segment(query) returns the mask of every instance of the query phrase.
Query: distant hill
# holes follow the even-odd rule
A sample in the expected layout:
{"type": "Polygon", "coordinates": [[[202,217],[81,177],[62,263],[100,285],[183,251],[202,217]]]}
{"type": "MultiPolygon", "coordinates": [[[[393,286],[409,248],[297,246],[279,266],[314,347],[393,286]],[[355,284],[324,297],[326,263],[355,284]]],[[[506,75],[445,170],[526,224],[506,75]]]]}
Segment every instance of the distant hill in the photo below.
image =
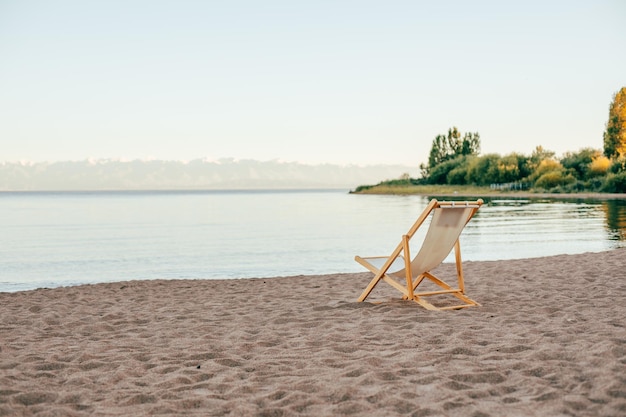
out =
{"type": "Polygon", "coordinates": [[[338,188],[352,189],[361,184],[377,183],[384,180],[397,178],[406,173],[416,176],[417,167],[413,168],[400,165],[371,165],[367,166],[322,164],[313,165],[291,162],[223,159],[215,161],[198,159],[187,162],[155,160],[149,161],[140,160],[124,161],[104,160],[93,160],[31,163],[17,162],[0,162],[0,191],[64,191],[87,190],[154,190],[209,189],[338,188]]]}

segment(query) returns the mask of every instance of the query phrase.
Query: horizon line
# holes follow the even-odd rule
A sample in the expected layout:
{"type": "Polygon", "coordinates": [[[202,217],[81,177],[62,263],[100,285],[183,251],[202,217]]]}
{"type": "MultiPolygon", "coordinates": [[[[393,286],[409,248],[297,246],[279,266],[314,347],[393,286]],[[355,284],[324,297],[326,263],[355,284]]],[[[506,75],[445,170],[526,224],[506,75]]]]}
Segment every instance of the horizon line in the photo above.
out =
{"type": "Polygon", "coordinates": [[[145,162],[163,162],[180,163],[185,165],[193,162],[212,163],[220,165],[222,164],[246,162],[272,163],[281,164],[295,164],[309,166],[321,166],[326,165],[356,167],[381,166],[400,166],[405,167],[418,166],[418,164],[414,164],[383,162],[365,162],[346,162],[342,163],[336,162],[306,162],[294,160],[288,160],[280,158],[266,159],[243,158],[227,157],[214,158],[208,157],[201,157],[189,159],[165,159],[148,157],[138,158],[115,157],[111,158],[103,157],[101,158],[91,157],[80,159],[50,160],[33,160],[29,159],[11,160],[6,160],[0,161],[0,165],[10,165],[33,166],[39,164],[74,163],[78,163],[85,162],[91,164],[116,163],[145,162]]]}

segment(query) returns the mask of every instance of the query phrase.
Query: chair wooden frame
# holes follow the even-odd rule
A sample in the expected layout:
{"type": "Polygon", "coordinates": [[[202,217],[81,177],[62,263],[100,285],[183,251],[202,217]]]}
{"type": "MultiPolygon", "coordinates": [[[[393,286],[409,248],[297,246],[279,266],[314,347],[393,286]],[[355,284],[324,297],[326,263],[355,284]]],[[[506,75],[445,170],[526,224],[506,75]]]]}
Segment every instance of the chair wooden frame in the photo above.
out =
{"type": "MultiPolygon", "coordinates": [[[[355,257],[356,261],[375,275],[358,299],[358,303],[364,301],[379,282],[383,281],[390,285],[404,295],[401,299],[414,301],[428,310],[449,310],[481,305],[467,296],[466,297],[459,236],[466,225],[483,203],[482,199],[464,202],[452,201],[438,201],[433,198],[406,234],[402,236],[401,241],[389,257],[355,257]],[[415,270],[410,254],[409,241],[432,213],[438,209],[447,209],[449,208],[469,209],[462,214],[467,217],[451,235],[454,240],[453,247],[455,255],[457,286],[453,287],[431,273],[434,267],[427,270],[415,270]],[[462,304],[449,306],[437,307],[424,298],[443,294],[449,294],[462,301],[462,304]],[[442,290],[417,292],[418,286],[428,279],[442,290]],[[392,265],[399,259],[403,258],[404,267],[397,272],[389,272],[392,265]],[[378,267],[368,260],[377,260],[381,261],[386,259],[382,267],[378,267]],[[403,274],[406,283],[401,284],[395,277],[400,278],[403,274]]],[[[453,249],[445,247],[443,258],[433,260],[438,266],[453,249]]],[[[437,230],[433,229],[432,222],[427,233],[437,234],[437,230]]],[[[427,243],[425,238],[422,248],[427,243]]]]}

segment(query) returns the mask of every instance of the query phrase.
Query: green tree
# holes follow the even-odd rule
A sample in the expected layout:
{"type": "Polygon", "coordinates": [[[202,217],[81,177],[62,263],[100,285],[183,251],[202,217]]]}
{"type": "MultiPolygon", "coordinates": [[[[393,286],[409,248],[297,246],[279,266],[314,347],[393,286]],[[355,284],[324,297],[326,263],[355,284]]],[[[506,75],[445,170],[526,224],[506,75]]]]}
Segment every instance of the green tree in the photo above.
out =
{"type": "Polygon", "coordinates": [[[613,173],[617,173],[626,171],[626,156],[624,156],[615,159],[611,161],[611,164],[609,168],[609,171],[613,173]]]}
{"type": "Polygon", "coordinates": [[[468,169],[467,178],[468,176],[468,182],[477,185],[488,185],[496,183],[501,183],[510,182],[516,179],[507,175],[506,163],[503,163],[503,158],[498,154],[493,153],[482,156],[473,160],[468,169]]]}
{"type": "MultiPolygon", "coordinates": [[[[458,149],[460,150],[460,155],[468,156],[471,155],[478,155],[480,151],[480,137],[478,132],[470,133],[472,132],[466,132],[464,136],[458,149]]],[[[457,151],[457,155],[459,154],[457,151]]]]}
{"type": "Polygon", "coordinates": [[[539,145],[533,151],[530,158],[529,163],[529,167],[531,171],[533,171],[538,168],[541,162],[548,159],[553,159],[555,155],[555,152],[544,149],[543,147],[539,145]]]}
{"type": "Polygon", "coordinates": [[[604,154],[609,158],[626,156],[626,87],[622,87],[614,96],[609,109],[609,118],[606,125],[606,129],[603,136],[604,142],[604,154]]]}
{"type": "Polygon", "coordinates": [[[438,165],[461,156],[477,155],[480,150],[480,136],[478,132],[472,133],[465,133],[462,137],[456,126],[448,130],[447,135],[437,135],[433,140],[428,160],[428,165],[419,165],[423,175],[426,178],[430,176],[433,169],[438,165]]]}
{"type": "Polygon", "coordinates": [[[511,161],[516,161],[518,170],[519,176],[517,180],[522,180],[532,174],[532,169],[531,162],[530,158],[526,155],[521,154],[517,153],[512,153],[507,156],[511,161]]]}
{"type": "Polygon", "coordinates": [[[602,155],[602,151],[591,148],[584,148],[577,152],[567,152],[560,161],[563,167],[571,171],[575,176],[579,180],[587,179],[590,169],[592,163],[602,155]]]}
{"type": "Polygon", "coordinates": [[[450,157],[454,154],[451,150],[450,144],[451,140],[455,140],[453,136],[451,137],[449,132],[448,138],[443,135],[437,135],[433,141],[429,155],[428,164],[428,168],[431,169],[445,161],[452,158],[450,157]]]}

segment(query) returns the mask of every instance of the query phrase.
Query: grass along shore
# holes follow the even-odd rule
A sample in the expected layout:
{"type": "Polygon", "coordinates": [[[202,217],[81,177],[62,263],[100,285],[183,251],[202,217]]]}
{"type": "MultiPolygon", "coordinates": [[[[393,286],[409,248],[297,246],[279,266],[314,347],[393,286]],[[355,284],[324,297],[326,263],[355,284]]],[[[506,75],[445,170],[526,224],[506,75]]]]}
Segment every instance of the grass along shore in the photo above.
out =
{"type": "Polygon", "coordinates": [[[529,190],[512,190],[508,191],[485,186],[433,185],[395,184],[382,183],[372,186],[362,186],[349,193],[354,194],[387,195],[419,195],[433,197],[493,197],[516,198],[546,198],[569,199],[626,199],[626,193],[605,193],[591,192],[569,193],[551,193],[529,190]]]}

